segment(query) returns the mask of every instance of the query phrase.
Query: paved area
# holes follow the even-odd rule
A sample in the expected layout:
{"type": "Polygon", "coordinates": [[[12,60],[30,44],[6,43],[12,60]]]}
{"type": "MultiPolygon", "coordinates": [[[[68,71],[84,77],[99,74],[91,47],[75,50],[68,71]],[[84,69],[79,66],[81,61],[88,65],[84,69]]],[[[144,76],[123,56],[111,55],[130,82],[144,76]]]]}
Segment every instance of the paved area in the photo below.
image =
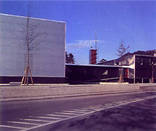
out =
{"type": "Polygon", "coordinates": [[[113,108],[109,108],[99,112],[97,112],[89,116],[82,118],[72,120],[59,123],[47,129],[47,130],[54,131],[155,131],[156,129],[156,97],[151,99],[146,99],[143,101],[138,101],[135,103],[128,104],[113,108]]]}
{"type": "MultiPolygon", "coordinates": [[[[100,111],[106,110],[106,111],[126,105],[130,103],[139,102],[143,100],[146,100],[156,98],[156,92],[150,92],[134,93],[133,91],[133,93],[104,95],[91,96],[77,97],[73,97],[53,99],[32,100],[28,101],[18,101],[0,102],[1,109],[0,110],[0,131],[52,131],[56,129],[56,131],[72,131],[76,130],[77,131],[81,131],[79,126],[84,124],[84,126],[89,122],[90,122],[90,118],[94,118],[93,120],[97,118],[96,114],[102,112],[100,111]],[[70,123],[72,126],[71,122],[73,123],[74,121],[74,125],[71,129],[70,123]],[[92,112],[95,117],[91,117],[92,112]],[[78,124],[77,126],[76,123],[78,123],[78,124]],[[82,122],[85,121],[84,123],[82,122]],[[80,125],[79,122],[81,123],[80,125]]],[[[85,127],[82,131],[87,129],[85,127]]],[[[100,120],[103,117],[99,117],[100,120]]],[[[97,120],[98,123],[100,121],[98,120],[97,120]]],[[[128,117],[127,115],[126,120],[128,117]]],[[[108,118],[109,120],[109,115],[108,118]]],[[[96,124],[96,120],[95,123],[96,124]]]]}

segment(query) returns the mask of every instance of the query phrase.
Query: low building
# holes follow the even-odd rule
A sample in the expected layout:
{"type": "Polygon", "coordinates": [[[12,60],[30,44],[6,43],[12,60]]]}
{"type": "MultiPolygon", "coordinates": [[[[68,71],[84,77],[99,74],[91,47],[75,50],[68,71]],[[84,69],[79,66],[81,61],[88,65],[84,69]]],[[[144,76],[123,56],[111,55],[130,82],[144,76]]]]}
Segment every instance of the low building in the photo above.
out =
{"type": "Polygon", "coordinates": [[[129,76],[125,73],[124,72],[126,72],[126,70],[130,70],[128,66],[123,66],[105,65],[99,65],[89,64],[87,65],[83,64],[79,65],[73,64],[66,64],[66,81],[69,83],[87,83],[104,82],[115,82],[119,81],[120,77],[120,71],[122,68],[123,72],[123,74],[125,81],[127,81],[129,76]]]}

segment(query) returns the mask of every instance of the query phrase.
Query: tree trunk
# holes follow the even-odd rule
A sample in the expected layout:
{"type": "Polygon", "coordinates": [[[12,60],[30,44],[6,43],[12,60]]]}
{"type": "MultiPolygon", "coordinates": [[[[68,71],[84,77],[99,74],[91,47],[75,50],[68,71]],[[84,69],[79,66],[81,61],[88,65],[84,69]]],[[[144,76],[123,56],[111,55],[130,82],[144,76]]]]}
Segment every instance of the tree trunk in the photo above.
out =
{"type": "Polygon", "coordinates": [[[30,47],[29,43],[30,45],[29,40],[29,17],[27,17],[26,32],[26,37],[27,51],[26,58],[27,56],[26,65],[26,66],[24,70],[24,74],[22,78],[21,85],[24,84],[24,85],[28,85],[29,83],[29,75],[30,73],[31,84],[33,84],[32,74],[30,66],[30,47]]]}

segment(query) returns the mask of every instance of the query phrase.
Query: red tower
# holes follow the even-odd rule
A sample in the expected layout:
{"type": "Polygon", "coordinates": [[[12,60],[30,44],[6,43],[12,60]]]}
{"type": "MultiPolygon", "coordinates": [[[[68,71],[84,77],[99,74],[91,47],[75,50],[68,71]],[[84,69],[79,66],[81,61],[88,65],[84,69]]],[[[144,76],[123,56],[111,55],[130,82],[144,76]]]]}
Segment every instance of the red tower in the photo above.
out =
{"type": "Polygon", "coordinates": [[[96,64],[97,54],[97,49],[90,49],[89,54],[89,64],[96,64]]]}

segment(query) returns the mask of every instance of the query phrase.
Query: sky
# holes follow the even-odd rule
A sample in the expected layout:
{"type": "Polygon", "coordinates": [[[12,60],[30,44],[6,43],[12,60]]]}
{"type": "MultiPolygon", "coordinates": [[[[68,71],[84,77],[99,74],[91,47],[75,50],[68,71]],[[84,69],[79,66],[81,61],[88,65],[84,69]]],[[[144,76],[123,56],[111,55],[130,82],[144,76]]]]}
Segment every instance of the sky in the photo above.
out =
{"type": "MultiPolygon", "coordinates": [[[[98,61],[102,59],[110,60],[117,58],[117,50],[121,42],[130,47],[130,53],[139,50],[149,50],[156,49],[156,1],[128,0],[112,0],[108,1],[104,0],[92,0],[88,1],[84,0],[77,0],[73,1],[65,0],[33,0],[29,2],[29,11],[31,16],[34,17],[47,19],[61,21],[65,21],[66,25],[66,51],[73,54],[75,59],[76,64],[89,64],[89,50],[91,47],[95,48],[95,39],[97,42],[98,55],[97,57],[98,61]]],[[[28,2],[22,0],[0,0],[0,13],[4,13],[9,14],[27,16],[27,7],[28,2]]]]}

